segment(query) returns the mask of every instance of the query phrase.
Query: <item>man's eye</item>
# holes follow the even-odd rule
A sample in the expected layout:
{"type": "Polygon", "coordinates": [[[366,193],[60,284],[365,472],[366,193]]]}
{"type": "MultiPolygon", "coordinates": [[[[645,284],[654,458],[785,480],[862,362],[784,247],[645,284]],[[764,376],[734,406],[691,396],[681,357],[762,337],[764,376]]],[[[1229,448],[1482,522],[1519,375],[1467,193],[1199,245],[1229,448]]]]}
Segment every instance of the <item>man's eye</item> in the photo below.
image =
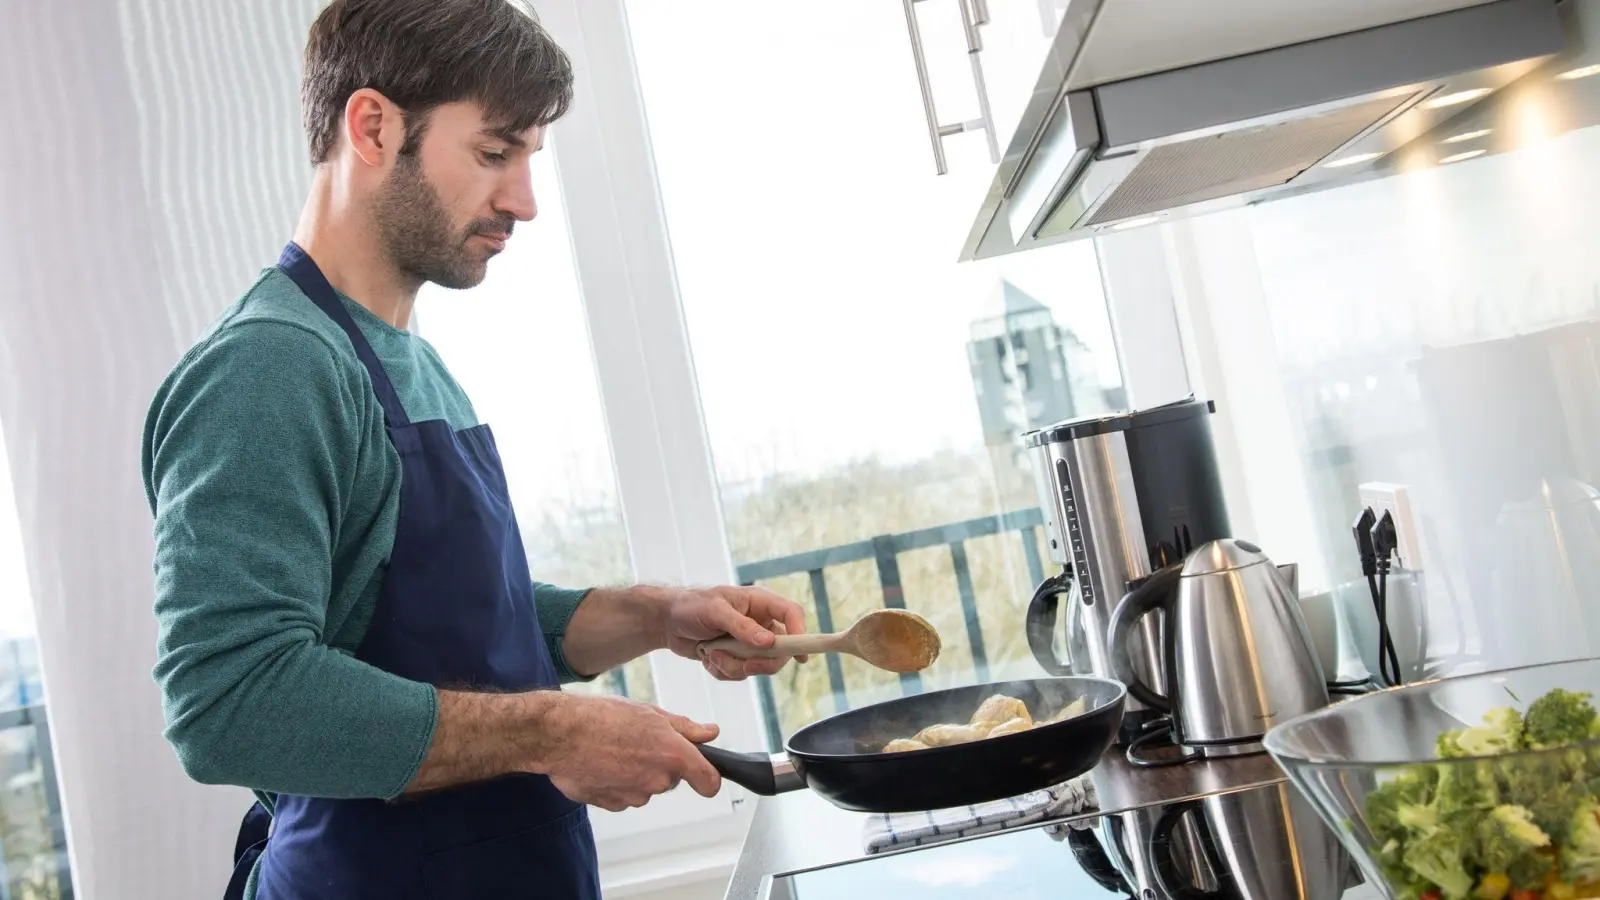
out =
{"type": "Polygon", "coordinates": [[[507,157],[504,152],[496,151],[482,151],[481,155],[485,164],[490,165],[499,165],[503,164],[507,161],[507,157]]]}

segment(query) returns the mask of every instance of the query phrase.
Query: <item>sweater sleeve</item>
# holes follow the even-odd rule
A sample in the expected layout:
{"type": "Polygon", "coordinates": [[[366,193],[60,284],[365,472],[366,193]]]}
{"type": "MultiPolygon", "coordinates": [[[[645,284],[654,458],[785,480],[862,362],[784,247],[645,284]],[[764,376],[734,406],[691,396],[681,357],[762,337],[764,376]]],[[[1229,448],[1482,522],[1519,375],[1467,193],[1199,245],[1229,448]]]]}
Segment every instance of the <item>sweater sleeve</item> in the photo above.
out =
{"type": "Polygon", "coordinates": [[[410,781],[427,753],[438,714],[434,688],[384,672],[327,645],[324,630],[332,583],[336,532],[358,465],[369,392],[340,366],[332,347],[316,333],[288,323],[259,321],[230,326],[190,353],[158,393],[147,420],[143,461],[147,491],[155,517],[155,610],[159,626],[158,660],[154,673],[163,693],[167,737],[189,775],[200,782],[233,784],[264,791],[327,797],[396,797],[410,781]]]}
{"type": "Polygon", "coordinates": [[[563,644],[567,627],[581,602],[588,596],[589,590],[577,590],[562,588],[535,582],[534,587],[534,597],[543,636],[561,683],[583,682],[592,681],[596,676],[582,676],[575,672],[565,658],[563,644]]]}

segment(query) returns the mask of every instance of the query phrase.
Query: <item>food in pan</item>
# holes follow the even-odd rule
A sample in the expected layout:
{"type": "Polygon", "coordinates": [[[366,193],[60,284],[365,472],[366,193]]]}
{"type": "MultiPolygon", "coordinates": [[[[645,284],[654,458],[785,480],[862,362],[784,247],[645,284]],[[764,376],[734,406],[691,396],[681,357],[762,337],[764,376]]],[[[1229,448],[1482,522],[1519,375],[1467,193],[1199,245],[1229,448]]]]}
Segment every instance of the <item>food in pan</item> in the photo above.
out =
{"type": "Polygon", "coordinates": [[[969,721],[972,725],[985,726],[991,729],[1020,718],[1031,725],[1032,719],[1024,701],[1002,694],[995,694],[986,699],[973,714],[969,721]]]}
{"type": "Polygon", "coordinates": [[[1031,720],[1025,717],[1018,717],[1003,723],[990,730],[987,737],[995,737],[1030,730],[1033,726],[1031,720]]]}
{"type": "Polygon", "coordinates": [[[1024,701],[1002,694],[995,694],[986,699],[974,713],[968,724],[936,724],[923,729],[911,738],[899,738],[891,741],[883,747],[883,752],[905,752],[964,743],[1026,731],[1037,726],[1057,723],[1087,712],[1087,698],[1081,698],[1067,705],[1046,720],[1034,721],[1024,701]]]}
{"type": "Polygon", "coordinates": [[[1046,720],[1045,724],[1054,724],[1084,714],[1087,710],[1087,698],[1082,697],[1065,706],[1054,715],[1046,720]]]}
{"type": "Polygon", "coordinates": [[[964,725],[948,724],[937,724],[923,729],[912,739],[930,747],[947,746],[975,741],[987,737],[990,727],[985,725],[971,724],[964,725]]]}
{"type": "Polygon", "coordinates": [[[1489,710],[1483,724],[1440,734],[1436,751],[1441,760],[1461,759],[1456,763],[1414,764],[1401,769],[1365,798],[1366,825],[1378,842],[1377,862],[1400,897],[1410,900],[1557,900],[1600,897],[1600,748],[1579,745],[1600,734],[1600,720],[1587,694],[1557,688],[1532,702],[1523,715],[1508,706],[1489,710]]]}

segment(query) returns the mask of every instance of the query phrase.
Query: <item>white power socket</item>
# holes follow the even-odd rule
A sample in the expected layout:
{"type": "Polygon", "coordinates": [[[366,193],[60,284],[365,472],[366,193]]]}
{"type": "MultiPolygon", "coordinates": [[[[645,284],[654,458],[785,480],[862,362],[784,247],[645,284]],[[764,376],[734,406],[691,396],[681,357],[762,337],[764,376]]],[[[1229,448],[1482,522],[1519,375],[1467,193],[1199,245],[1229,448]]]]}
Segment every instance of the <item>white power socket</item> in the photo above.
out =
{"type": "Polygon", "coordinates": [[[1414,571],[1422,568],[1422,549],[1408,486],[1382,482],[1369,482],[1358,486],[1360,507],[1370,507],[1380,520],[1386,511],[1394,519],[1398,540],[1397,552],[1399,557],[1398,567],[1414,571]]]}

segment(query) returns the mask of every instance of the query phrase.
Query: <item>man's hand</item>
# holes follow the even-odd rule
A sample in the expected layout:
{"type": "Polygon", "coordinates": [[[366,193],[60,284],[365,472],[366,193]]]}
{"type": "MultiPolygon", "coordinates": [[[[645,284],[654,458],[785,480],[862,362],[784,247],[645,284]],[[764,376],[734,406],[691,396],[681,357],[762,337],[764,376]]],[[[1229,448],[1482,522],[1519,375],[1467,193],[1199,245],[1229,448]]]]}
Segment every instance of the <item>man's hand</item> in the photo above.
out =
{"type": "MultiPolygon", "coordinates": [[[[663,647],[689,659],[697,659],[696,643],[729,635],[755,647],[770,647],[775,633],[803,633],[805,617],[799,605],[762,588],[726,587],[699,589],[637,586],[628,588],[592,590],[574,612],[563,639],[563,653],[570,667],[577,673],[591,676],[663,647]]],[[[714,653],[702,663],[710,674],[722,680],[737,680],[755,674],[771,674],[780,669],[785,659],[740,661],[724,653],[714,653]]]]}
{"type": "MultiPolygon", "coordinates": [[[[666,616],[667,646],[678,655],[697,660],[696,644],[728,635],[754,647],[771,647],[776,633],[799,634],[805,631],[804,612],[798,604],[759,587],[717,587],[713,588],[683,590],[670,600],[666,616]]],[[[740,660],[720,650],[701,660],[708,673],[721,680],[740,680],[751,675],[776,673],[785,664],[784,659],[762,659],[740,660]]],[[[796,661],[804,662],[807,657],[799,656],[796,661]]]]}
{"type": "Polygon", "coordinates": [[[693,745],[713,740],[719,731],[715,725],[703,725],[650,705],[615,697],[596,697],[568,694],[549,720],[562,736],[545,764],[540,766],[564,795],[576,801],[615,811],[644,806],[652,796],[667,792],[685,780],[700,796],[713,797],[719,790],[722,778],[693,745]]]}

